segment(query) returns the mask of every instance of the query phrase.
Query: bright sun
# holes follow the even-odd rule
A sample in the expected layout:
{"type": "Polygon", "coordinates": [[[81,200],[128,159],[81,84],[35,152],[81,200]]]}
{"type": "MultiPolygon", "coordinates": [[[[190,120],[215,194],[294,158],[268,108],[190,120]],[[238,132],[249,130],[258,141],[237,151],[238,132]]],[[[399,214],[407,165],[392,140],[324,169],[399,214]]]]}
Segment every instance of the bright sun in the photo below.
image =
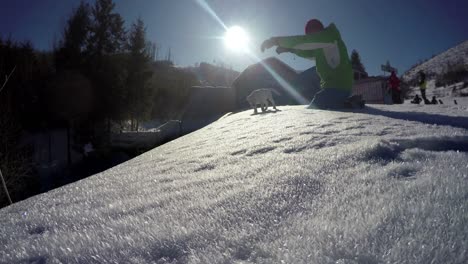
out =
{"type": "Polygon", "coordinates": [[[233,26],[228,29],[227,30],[223,39],[226,46],[227,47],[232,50],[238,52],[243,52],[247,51],[248,47],[249,39],[247,34],[241,27],[237,26],[233,26]]]}

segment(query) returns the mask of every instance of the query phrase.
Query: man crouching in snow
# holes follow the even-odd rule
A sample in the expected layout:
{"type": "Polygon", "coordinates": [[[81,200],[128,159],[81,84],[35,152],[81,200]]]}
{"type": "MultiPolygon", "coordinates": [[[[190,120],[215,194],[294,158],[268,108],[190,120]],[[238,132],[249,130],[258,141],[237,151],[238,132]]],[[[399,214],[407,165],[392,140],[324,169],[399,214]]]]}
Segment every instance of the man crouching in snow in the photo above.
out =
{"type": "Polygon", "coordinates": [[[309,106],[309,108],[343,108],[352,92],[353,78],[352,68],[349,59],[347,49],[336,26],[332,23],[326,29],[319,20],[313,19],[307,22],[305,30],[306,35],[278,37],[273,37],[263,42],[261,46],[262,53],[266,49],[277,46],[276,52],[279,54],[285,52],[290,52],[307,59],[315,59],[317,72],[321,79],[321,89],[315,96],[309,106]]]}

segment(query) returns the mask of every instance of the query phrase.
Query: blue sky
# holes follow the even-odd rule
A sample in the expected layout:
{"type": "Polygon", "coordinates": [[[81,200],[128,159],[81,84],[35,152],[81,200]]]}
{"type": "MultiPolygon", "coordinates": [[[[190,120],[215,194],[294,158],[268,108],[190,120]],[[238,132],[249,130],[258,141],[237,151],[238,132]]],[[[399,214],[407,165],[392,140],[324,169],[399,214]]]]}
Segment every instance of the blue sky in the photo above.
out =
{"type": "MultiPolygon", "coordinates": [[[[282,36],[303,34],[305,23],[312,18],[320,19],[326,26],[333,21],[339,29],[350,53],[352,49],[357,49],[361,55],[363,63],[370,74],[381,74],[379,66],[388,60],[402,72],[420,60],[429,57],[468,39],[468,2],[464,0],[415,0],[411,1],[399,0],[386,1],[380,0],[293,0],[289,1],[277,0],[207,0],[208,5],[227,26],[238,25],[242,27],[249,33],[253,50],[260,59],[276,55],[273,50],[261,54],[258,47],[263,40],[272,36],[282,36]]],[[[218,37],[223,35],[224,29],[215,19],[194,0],[115,0],[117,12],[121,13],[128,25],[140,15],[147,26],[147,37],[161,46],[161,56],[165,55],[170,47],[173,58],[178,65],[192,65],[198,62],[222,62],[240,71],[255,61],[251,57],[228,50],[218,37]]],[[[14,40],[31,40],[36,48],[50,51],[54,38],[60,38],[62,29],[73,7],[78,6],[79,0],[60,1],[56,0],[2,0],[0,12],[0,34],[4,37],[11,35],[14,40]]],[[[277,56],[296,69],[303,70],[313,66],[313,62],[291,55],[284,54],[277,56]]]]}

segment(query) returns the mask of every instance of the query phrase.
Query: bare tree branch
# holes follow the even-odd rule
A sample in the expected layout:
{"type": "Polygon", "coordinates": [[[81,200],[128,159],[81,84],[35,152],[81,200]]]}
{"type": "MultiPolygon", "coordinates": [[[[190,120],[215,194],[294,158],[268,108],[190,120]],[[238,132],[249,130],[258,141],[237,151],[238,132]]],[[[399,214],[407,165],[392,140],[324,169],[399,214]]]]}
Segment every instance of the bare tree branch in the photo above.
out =
{"type": "MultiPolygon", "coordinates": [[[[0,168],[0,176],[2,183],[3,187],[7,197],[10,204],[14,204],[13,203],[9,194],[7,186],[0,168]]],[[[3,90],[7,83],[9,79],[15,70],[16,68],[16,64],[12,70],[8,76],[7,74],[5,81],[0,89],[0,93],[3,90]]]]}
{"type": "Polygon", "coordinates": [[[10,204],[14,204],[13,203],[10,196],[7,188],[6,183],[5,181],[2,173],[0,169],[0,176],[2,183],[3,187],[7,197],[10,204]]]}
{"type": "Polygon", "coordinates": [[[15,65],[11,72],[10,73],[10,74],[5,76],[5,80],[1,88],[0,87],[0,92],[3,90],[7,83],[9,79],[15,70],[16,69],[16,65],[15,65]]]}

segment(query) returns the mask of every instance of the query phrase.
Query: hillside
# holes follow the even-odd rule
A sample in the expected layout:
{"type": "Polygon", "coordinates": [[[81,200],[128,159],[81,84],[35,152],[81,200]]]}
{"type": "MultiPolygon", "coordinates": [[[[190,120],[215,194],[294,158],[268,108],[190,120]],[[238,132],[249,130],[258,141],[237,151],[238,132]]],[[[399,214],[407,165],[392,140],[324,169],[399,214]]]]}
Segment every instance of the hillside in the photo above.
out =
{"type": "Polygon", "coordinates": [[[202,62],[198,66],[194,67],[187,67],[186,69],[195,74],[201,86],[215,86],[230,87],[235,79],[239,76],[240,73],[234,70],[219,66],[216,66],[208,63],[202,62]]]}
{"type": "Polygon", "coordinates": [[[451,48],[446,51],[439,54],[428,60],[409,70],[403,75],[403,80],[407,81],[411,80],[416,77],[416,75],[419,71],[423,71],[430,75],[440,75],[446,72],[449,65],[454,66],[452,65],[463,64],[468,65],[468,40],[467,40],[451,48]]]}
{"type": "Polygon", "coordinates": [[[154,149],[118,166],[88,178],[31,198],[0,210],[0,263],[326,263],[468,263],[468,245],[468,98],[457,98],[460,105],[371,105],[360,111],[331,111],[307,109],[303,106],[281,106],[280,111],[253,115],[251,110],[227,115],[208,126],[154,149]]]}

